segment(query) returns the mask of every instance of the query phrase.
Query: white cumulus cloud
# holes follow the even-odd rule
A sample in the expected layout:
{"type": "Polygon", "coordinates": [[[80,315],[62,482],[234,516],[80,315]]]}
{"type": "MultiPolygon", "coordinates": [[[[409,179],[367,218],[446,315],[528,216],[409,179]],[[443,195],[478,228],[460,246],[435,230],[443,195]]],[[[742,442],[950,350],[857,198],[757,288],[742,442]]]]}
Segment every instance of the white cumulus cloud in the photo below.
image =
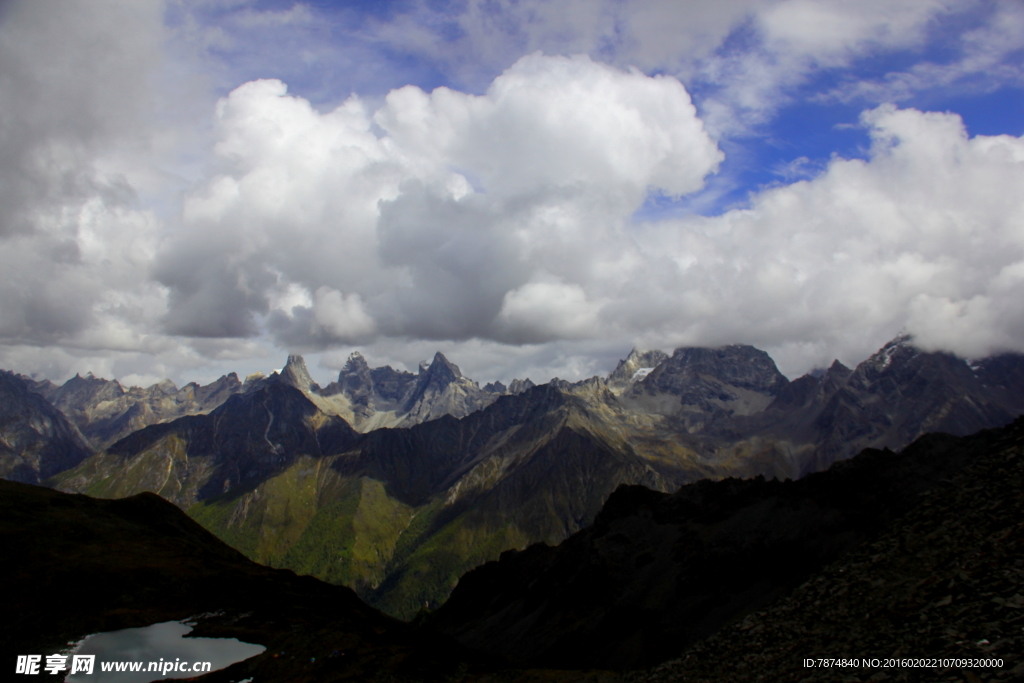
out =
{"type": "Polygon", "coordinates": [[[215,148],[224,170],[186,197],[179,234],[157,259],[158,280],[170,290],[167,329],[180,334],[217,337],[253,335],[265,318],[278,338],[293,347],[318,347],[337,340],[378,334],[445,339],[581,336],[597,315],[581,293],[596,281],[614,274],[631,242],[623,227],[653,188],[673,196],[697,190],[723,157],[703,128],[685,88],[673,78],[617,69],[582,56],[558,57],[534,54],[521,58],[479,96],[440,87],[429,94],[412,85],[391,92],[375,113],[356,97],[323,114],[275,80],[254,81],[237,88],[217,105],[220,139],[215,148]],[[526,320],[523,304],[532,284],[558,280],[570,295],[561,309],[580,303],[589,311],[558,323],[536,323],[531,334],[512,328],[510,320],[526,320]],[[316,294],[314,306],[273,306],[290,286],[316,294]]]}
{"type": "Polygon", "coordinates": [[[626,323],[646,330],[662,319],[667,337],[699,343],[745,340],[763,347],[800,348],[804,358],[791,364],[801,371],[837,356],[855,362],[902,329],[916,335],[921,345],[973,357],[1004,350],[1024,351],[1024,312],[1015,303],[1022,294],[1020,275],[1024,264],[1024,139],[1008,136],[967,136],[959,116],[885,106],[864,112],[862,120],[874,140],[869,160],[835,158],[819,177],[763,191],[749,209],[730,211],[720,216],[649,224],[641,240],[651,256],[644,279],[653,298],[667,303],[621,308],[626,323]]]}

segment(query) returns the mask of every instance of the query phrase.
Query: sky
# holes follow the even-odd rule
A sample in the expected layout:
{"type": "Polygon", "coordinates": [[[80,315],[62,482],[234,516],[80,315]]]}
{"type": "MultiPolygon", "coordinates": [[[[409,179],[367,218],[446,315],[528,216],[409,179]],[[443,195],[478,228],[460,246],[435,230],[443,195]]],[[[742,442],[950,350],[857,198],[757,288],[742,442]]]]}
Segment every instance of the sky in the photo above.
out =
{"type": "Polygon", "coordinates": [[[280,368],[289,352],[303,354],[316,381],[331,382],[354,350],[371,363],[412,370],[439,350],[477,381],[605,376],[630,350],[747,343],[767,351],[790,379],[838,359],[852,367],[900,333],[912,334],[918,346],[971,359],[1024,347],[1024,2],[969,0],[479,0],[311,1],[273,0],[0,0],[0,368],[59,382],[86,372],[144,387],[167,377],[179,384],[280,368]]]}

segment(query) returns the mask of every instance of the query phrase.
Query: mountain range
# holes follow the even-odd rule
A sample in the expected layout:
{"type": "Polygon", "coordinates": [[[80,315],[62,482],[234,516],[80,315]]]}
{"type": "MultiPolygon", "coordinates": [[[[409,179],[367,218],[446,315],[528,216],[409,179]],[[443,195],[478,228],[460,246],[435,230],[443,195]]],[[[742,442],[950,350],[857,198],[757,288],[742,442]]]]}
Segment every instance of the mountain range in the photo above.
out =
{"type": "Polygon", "coordinates": [[[83,377],[77,375],[58,387],[48,380],[37,381],[22,376],[30,390],[44,397],[78,428],[94,449],[101,450],[130,434],[148,425],[172,420],[187,415],[206,413],[224,402],[229,396],[242,390],[242,386],[234,372],[208,385],[188,384],[180,390],[168,379],[147,388],[133,387],[126,390],[119,382],[95,377],[90,373],[83,377]]]}
{"type": "MultiPolygon", "coordinates": [[[[744,478],[799,479],[869,447],[899,449],[928,431],[962,435],[1008,423],[1024,410],[1024,357],[1009,354],[968,362],[947,354],[923,351],[901,336],[852,370],[836,362],[826,370],[788,381],[765,352],[743,345],[630,353],[607,378],[531,386],[528,380],[481,388],[439,353],[416,374],[368,366],[359,354],[352,355],[336,381],[322,389],[313,382],[301,358],[293,355],[281,372],[240,382],[230,375],[207,388],[191,386],[191,395],[207,398],[176,401],[185,415],[143,427],[107,445],[96,435],[88,446],[33,470],[8,452],[0,453],[6,471],[31,471],[49,486],[106,497],[126,497],[146,490],[159,493],[251,559],[350,586],[367,602],[403,619],[439,607],[466,572],[509,551],[540,543],[555,545],[593,523],[608,497],[622,485],[639,485],[665,494],[702,479],[744,478]]],[[[104,381],[77,377],[69,390],[21,380],[25,394],[64,403],[69,420],[52,413],[53,434],[81,434],[117,413],[111,406],[136,390],[78,391],[104,381]]],[[[164,404],[139,398],[127,408],[154,420],[171,410],[132,408],[164,404]]],[[[14,422],[4,416],[0,437],[14,422]]],[[[135,394],[156,396],[154,387],[135,394]]]]}
{"type": "Polygon", "coordinates": [[[362,603],[349,589],[251,562],[162,498],[148,492],[108,501],[0,480],[0,552],[12,560],[0,565],[8,617],[0,623],[0,659],[12,667],[17,653],[57,652],[87,634],[188,618],[199,637],[232,637],[265,646],[264,653],[195,680],[217,683],[232,681],[362,681],[494,683],[629,683],[910,680],[1011,682],[1023,675],[1024,576],[1024,417],[1011,425],[965,437],[930,433],[899,452],[872,449],[799,481],[740,480],[700,481],[667,495],[629,484],[616,489],[591,524],[555,548],[541,544],[510,552],[466,575],[446,605],[409,625],[387,617],[362,603]],[[804,662],[849,655],[857,664],[807,667],[804,662]]]}

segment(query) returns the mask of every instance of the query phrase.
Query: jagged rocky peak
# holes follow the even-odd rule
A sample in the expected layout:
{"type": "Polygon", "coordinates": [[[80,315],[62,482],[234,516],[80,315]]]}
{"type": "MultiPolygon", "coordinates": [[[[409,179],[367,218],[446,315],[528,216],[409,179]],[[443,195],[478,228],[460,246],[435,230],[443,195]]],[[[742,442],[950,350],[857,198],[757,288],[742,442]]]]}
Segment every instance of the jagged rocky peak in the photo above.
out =
{"type": "Polygon", "coordinates": [[[405,414],[398,426],[405,426],[436,419],[444,415],[463,417],[490,404],[496,399],[498,395],[482,390],[476,382],[463,376],[458,366],[448,361],[442,353],[437,352],[429,365],[422,364],[414,387],[403,397],[399,410],[405,414]]]}
{"type": "Polygon", "coordinates": [[[281,372],[282,379],[301,391],[306,392],[315,392],[319,391],[319,386],[314,382],[309,373],[302,355],[289,355],[285,366],[281,372]]]}
{"type": "Polygon", "coordinates": [[[901,333],[886,344],[866,361],[867,365],[878,371],[885,370],[894,363],[898,364],[906,362],[919,354],[920,350],[914,345],[912,335],[901,333]]]}
{"type": "Polygon", "coordinates": [[[499,395],[518,395],[536,386],[530,379],[521,379],[515,378],[507,386],[500,381],[496,381],[488,383],[483,387],[482,391],[490,394],[499,395]]]}
{"type": "Polygon", "coordinates": [[[444,384],[448,384],[462,378],[463,376],[458,366],[451,362],[440,352],[436,352],[432,361],[425,371],[431,382],[436,382],[444,384]]]}
{"type": "Polygon", "coordinates": [[[501,381],[495,381],[486,384],[483,388],[485,392],[499,395],[509,393],[507,388],[501,381]]]}
{"type": "Polygon", "coordinates": [[[686,392],[695,384],[710,380],[772,396],[789,382],[779,371],[773,360],[767,353],[752,346],[736,344],[716,348],[694,347],[684,347],[676,349],[671,357],[662,362],[640,382],[647,390],[678,394],[686,392]]]}
{"type": "Polygon", "coordinates": [[[108,380],[96,377],[90,372],[84,377],[77,374],[60,387],[52,399],[55,405],[62,410],[67,408],[76,409],[90,401],[115,400],[126,392],[117,380],[108,380]]]}
{"type": "Polygon", "coordinates": [[[147,391],[152,394],[161,394],[169,396],[177,393],[178,389],[174,382],[167,377],[159,382],[149,387],[147,391]]]}
{"type": "Polygon", "coordinates": [[[225,387],[241,387],[241,382],[236,372],[231,372],[226,375],[223,375],[219,378],[210,384],[204,386],[211,387],[216,387],[220,388],[225,387]]]}
{"type": "Polygon", "coordinates": [[[634,347],[625,359],[620,360],[617,366],[608,376],[608,386],[614,390],[626,388],[634,382],[642,380],[662,362],[669,358],[667,354],[659,350],[640,351],[634,347]]]}
{"type": "Polygon", "coordinates": [[[417,402],[423,400],[426,394],[436,394],[442,392],[449,386],[462,378],[461,372],[457,366],[448,361],[441,352],[437,352],[429,365],[425,362],[420,363],[419,375],[416,387],[406,399],[403,409],[407,412],[412,411],[417,402]]]}
{"type": "Polygon", "coordinates": [[[516,395],[520,394],[536,386],[529,378],[522,380],[517,378],[512,380],[508,387],[508,393],[516,395]]]}
{"type": "Polygon", "coordinates": [[[248,375],[247,375],[242,385],[242,391],[246,393],[258,387],[267,377],[262,371],[257,371],[248,375]]]}
{"type": "Polygon", "coordinates": [[[195,400],[205,404],[208,403],[215,403],[218,405],[229,396],[242,390],[242,384],[234,371],[230,373],[222,376],[215,381],[208,385],[202,386],[198,385],[194,387],[195,400]]]}
{"type": "Polygon", "coordinates": [[[359,351],[354,351],[349,356],[339,375],[339,381],[343,381],[345,377],[356,375],[369,375],[370,369],[363,355],[359,351]]]}
{"type": "Polygon", "coordinates": [[[836,359],[822,375],[820,379],[823,385],[830,384],[838,385],[844,383],[854,371],[836,359]]]}
{"type": "Polygon", "coordinates": [[[966,362],[948,353],[942,352],[926,352],[915,346],[912,335],[901,333],[853,370],[846,381],[847,385],[866,390],[880,382],[888,382],[892,378],[899,376],[901,383],[912,375],[919,373],[922,368],[930,368],[928,374],[953,372],[958,375],[964,368],[968,375],[971,371],[966,362]]]}
{"type": "Polygon", "coordinates": [[[373,381],[370,368],[362,354],[357,351],[352,353],[339,373],[338,382],[343,391],[351,397],[366,395],[373,391],[373,381]]]}
{"type": "Polygon", "coordinates": [[[830,375],[841,376],[847,376],[853,371],[837,359],[835,359],[828,369],[824,371],[823,376],[826,377],[830,375]]]}

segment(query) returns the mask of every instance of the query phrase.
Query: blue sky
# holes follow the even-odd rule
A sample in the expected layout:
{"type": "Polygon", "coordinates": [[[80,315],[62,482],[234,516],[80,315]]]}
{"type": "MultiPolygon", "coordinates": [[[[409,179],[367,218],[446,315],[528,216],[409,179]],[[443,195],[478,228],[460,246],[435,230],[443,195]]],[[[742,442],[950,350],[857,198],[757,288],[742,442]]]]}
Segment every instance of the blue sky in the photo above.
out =
{"type": "Polygon", "coordinates": [[[374,363],[414,368],[439,348],[477,380],[578,378],[607,373],[630,349],[747,343],[766,349],[790,377],[838,359],[855,364],[904,330],[923,346],[971,357],[1024,349],[1024,116],[1024,6],[1013,1],[939,0],[734,0],[716,3],[649,0],[318,2],[223,0],[105,0],[100,2],[6,3],[0,11],[0,194],[7,210],[0,220],[0,367],[59,380],[86,370],[134,384],[212,379],[227,371],[273,370],[289,352],[304,353],[317,380],[328,382],[354,349],[374,363]]]}

